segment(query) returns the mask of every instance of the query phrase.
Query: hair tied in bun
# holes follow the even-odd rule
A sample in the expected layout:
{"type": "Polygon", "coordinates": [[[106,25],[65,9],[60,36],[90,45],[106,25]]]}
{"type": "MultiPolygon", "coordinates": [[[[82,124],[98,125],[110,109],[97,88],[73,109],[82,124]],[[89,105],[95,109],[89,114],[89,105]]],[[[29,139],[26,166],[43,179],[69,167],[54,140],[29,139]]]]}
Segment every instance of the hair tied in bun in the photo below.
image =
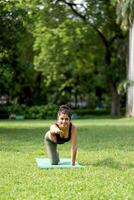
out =
{"type": "Polygon", "coordinates": [[[62,105],[59,107],[58,116],[62,113],[63,114],[69,115],[68,116],[71,120],[71,110],[69,106],[67,105],[62,105]]]}

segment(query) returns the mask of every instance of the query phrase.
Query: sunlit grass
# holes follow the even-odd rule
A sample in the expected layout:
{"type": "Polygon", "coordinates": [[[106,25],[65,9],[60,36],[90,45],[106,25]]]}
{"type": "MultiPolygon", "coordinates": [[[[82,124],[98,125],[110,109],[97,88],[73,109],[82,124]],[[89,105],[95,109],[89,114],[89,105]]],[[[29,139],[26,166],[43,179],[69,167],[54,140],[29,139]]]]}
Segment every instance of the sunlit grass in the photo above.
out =
{"type": "MultiPolygon", "coordinates": [[[[37,168],[35,160],[36,157],[47,157],[46,151],[44,148],[43,139],[45,133],[52,122],[52,120],[18,121],[0,121],[0,200],[50,200],[91,200],[98,200],[102,199],[107,200],[125,200],[127,199],[134,200],[134,119],[128,119],[122,118],[118,119],[102,118],[90,118],[92,119],[74,120],[74,122],[78,128],[78,162],[87,167],[79,169],[56,169],[42,170],[37,168]]],[[[70,157],[70,143],[63,145],[59,145],[60,157],[70,157]]]]}

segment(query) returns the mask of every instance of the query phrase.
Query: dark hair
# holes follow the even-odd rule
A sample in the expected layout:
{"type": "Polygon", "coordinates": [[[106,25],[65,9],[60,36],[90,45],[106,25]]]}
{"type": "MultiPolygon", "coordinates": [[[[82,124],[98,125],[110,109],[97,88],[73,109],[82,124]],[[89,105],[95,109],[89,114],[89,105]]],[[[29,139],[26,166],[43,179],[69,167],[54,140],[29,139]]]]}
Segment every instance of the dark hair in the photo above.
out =
{"type": "Polygon", "coordinates": [[[66,114],[71,120],[71,110],[69,106],[67,105],[61,105],[59,108],[58,112],[58,116],[61,114],[66,114]]]}

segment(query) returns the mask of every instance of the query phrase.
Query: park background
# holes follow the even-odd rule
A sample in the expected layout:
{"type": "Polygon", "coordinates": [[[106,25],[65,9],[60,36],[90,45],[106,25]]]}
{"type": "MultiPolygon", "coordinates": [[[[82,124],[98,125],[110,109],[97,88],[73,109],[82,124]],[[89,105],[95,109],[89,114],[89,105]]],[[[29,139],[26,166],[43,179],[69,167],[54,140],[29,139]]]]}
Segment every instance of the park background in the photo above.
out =
{"type": "Polygon", "coordinates": [[[0,0],[0,50],[1,48],[0,58],[0,118],[8,118],[11,114],[22,115],[26,118],[51,118],[52,112],[56,106],[66,103],[70,104],[73,109],[78,109],[75,113],[77,114],[81,113],[85,115],[90,114],[96,110],[102,110],[113,116],[134,116],[134,88],[133,84],[134,78],[133,43],[133,1],[117,1],[113,0],[103,1],[75,1],[55,0],[35,1],[31,2],[28,0],[23,1],[17,0],[4,1],[0,0]],[[79,108],[85,109],[85,111],[79,111],[79,108]]]}
{"type": "MultiPolygon", "coordinates": [[[[134,57],[133,53],[134,43],[134,25],[133,20],[134,0],[85,0],[81,1],[69,0],[0,0],[0,120],[0,200],[7,200],[82,200],[134,200],[134,124],[133,118],[134,114],[134,57]],[[45,133],[49,128],[50,124],[54,122],[59,105],[67,103],[72,107],[72,120],[78,129],[78,149],[77,162],[86,167],[79,169],[54,169],[42,170],[37,167],[36,162],[36,157],[48,157],[43,142],[45,133]]],[[[70,143],[59,146],[60,157],[70,158],[70,143]]]]}

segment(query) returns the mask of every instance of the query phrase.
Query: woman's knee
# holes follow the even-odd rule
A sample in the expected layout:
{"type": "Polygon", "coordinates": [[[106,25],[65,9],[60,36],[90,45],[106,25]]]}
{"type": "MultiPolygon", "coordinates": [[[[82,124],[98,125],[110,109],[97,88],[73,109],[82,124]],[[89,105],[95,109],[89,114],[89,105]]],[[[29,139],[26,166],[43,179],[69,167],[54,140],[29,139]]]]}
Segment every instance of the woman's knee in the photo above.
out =
{"type": "Polygon", "coordinates": [[[52,160],[50,161],[51,165],[58,165],[59,161],[59,159],[55,160],[52,160]]]}

